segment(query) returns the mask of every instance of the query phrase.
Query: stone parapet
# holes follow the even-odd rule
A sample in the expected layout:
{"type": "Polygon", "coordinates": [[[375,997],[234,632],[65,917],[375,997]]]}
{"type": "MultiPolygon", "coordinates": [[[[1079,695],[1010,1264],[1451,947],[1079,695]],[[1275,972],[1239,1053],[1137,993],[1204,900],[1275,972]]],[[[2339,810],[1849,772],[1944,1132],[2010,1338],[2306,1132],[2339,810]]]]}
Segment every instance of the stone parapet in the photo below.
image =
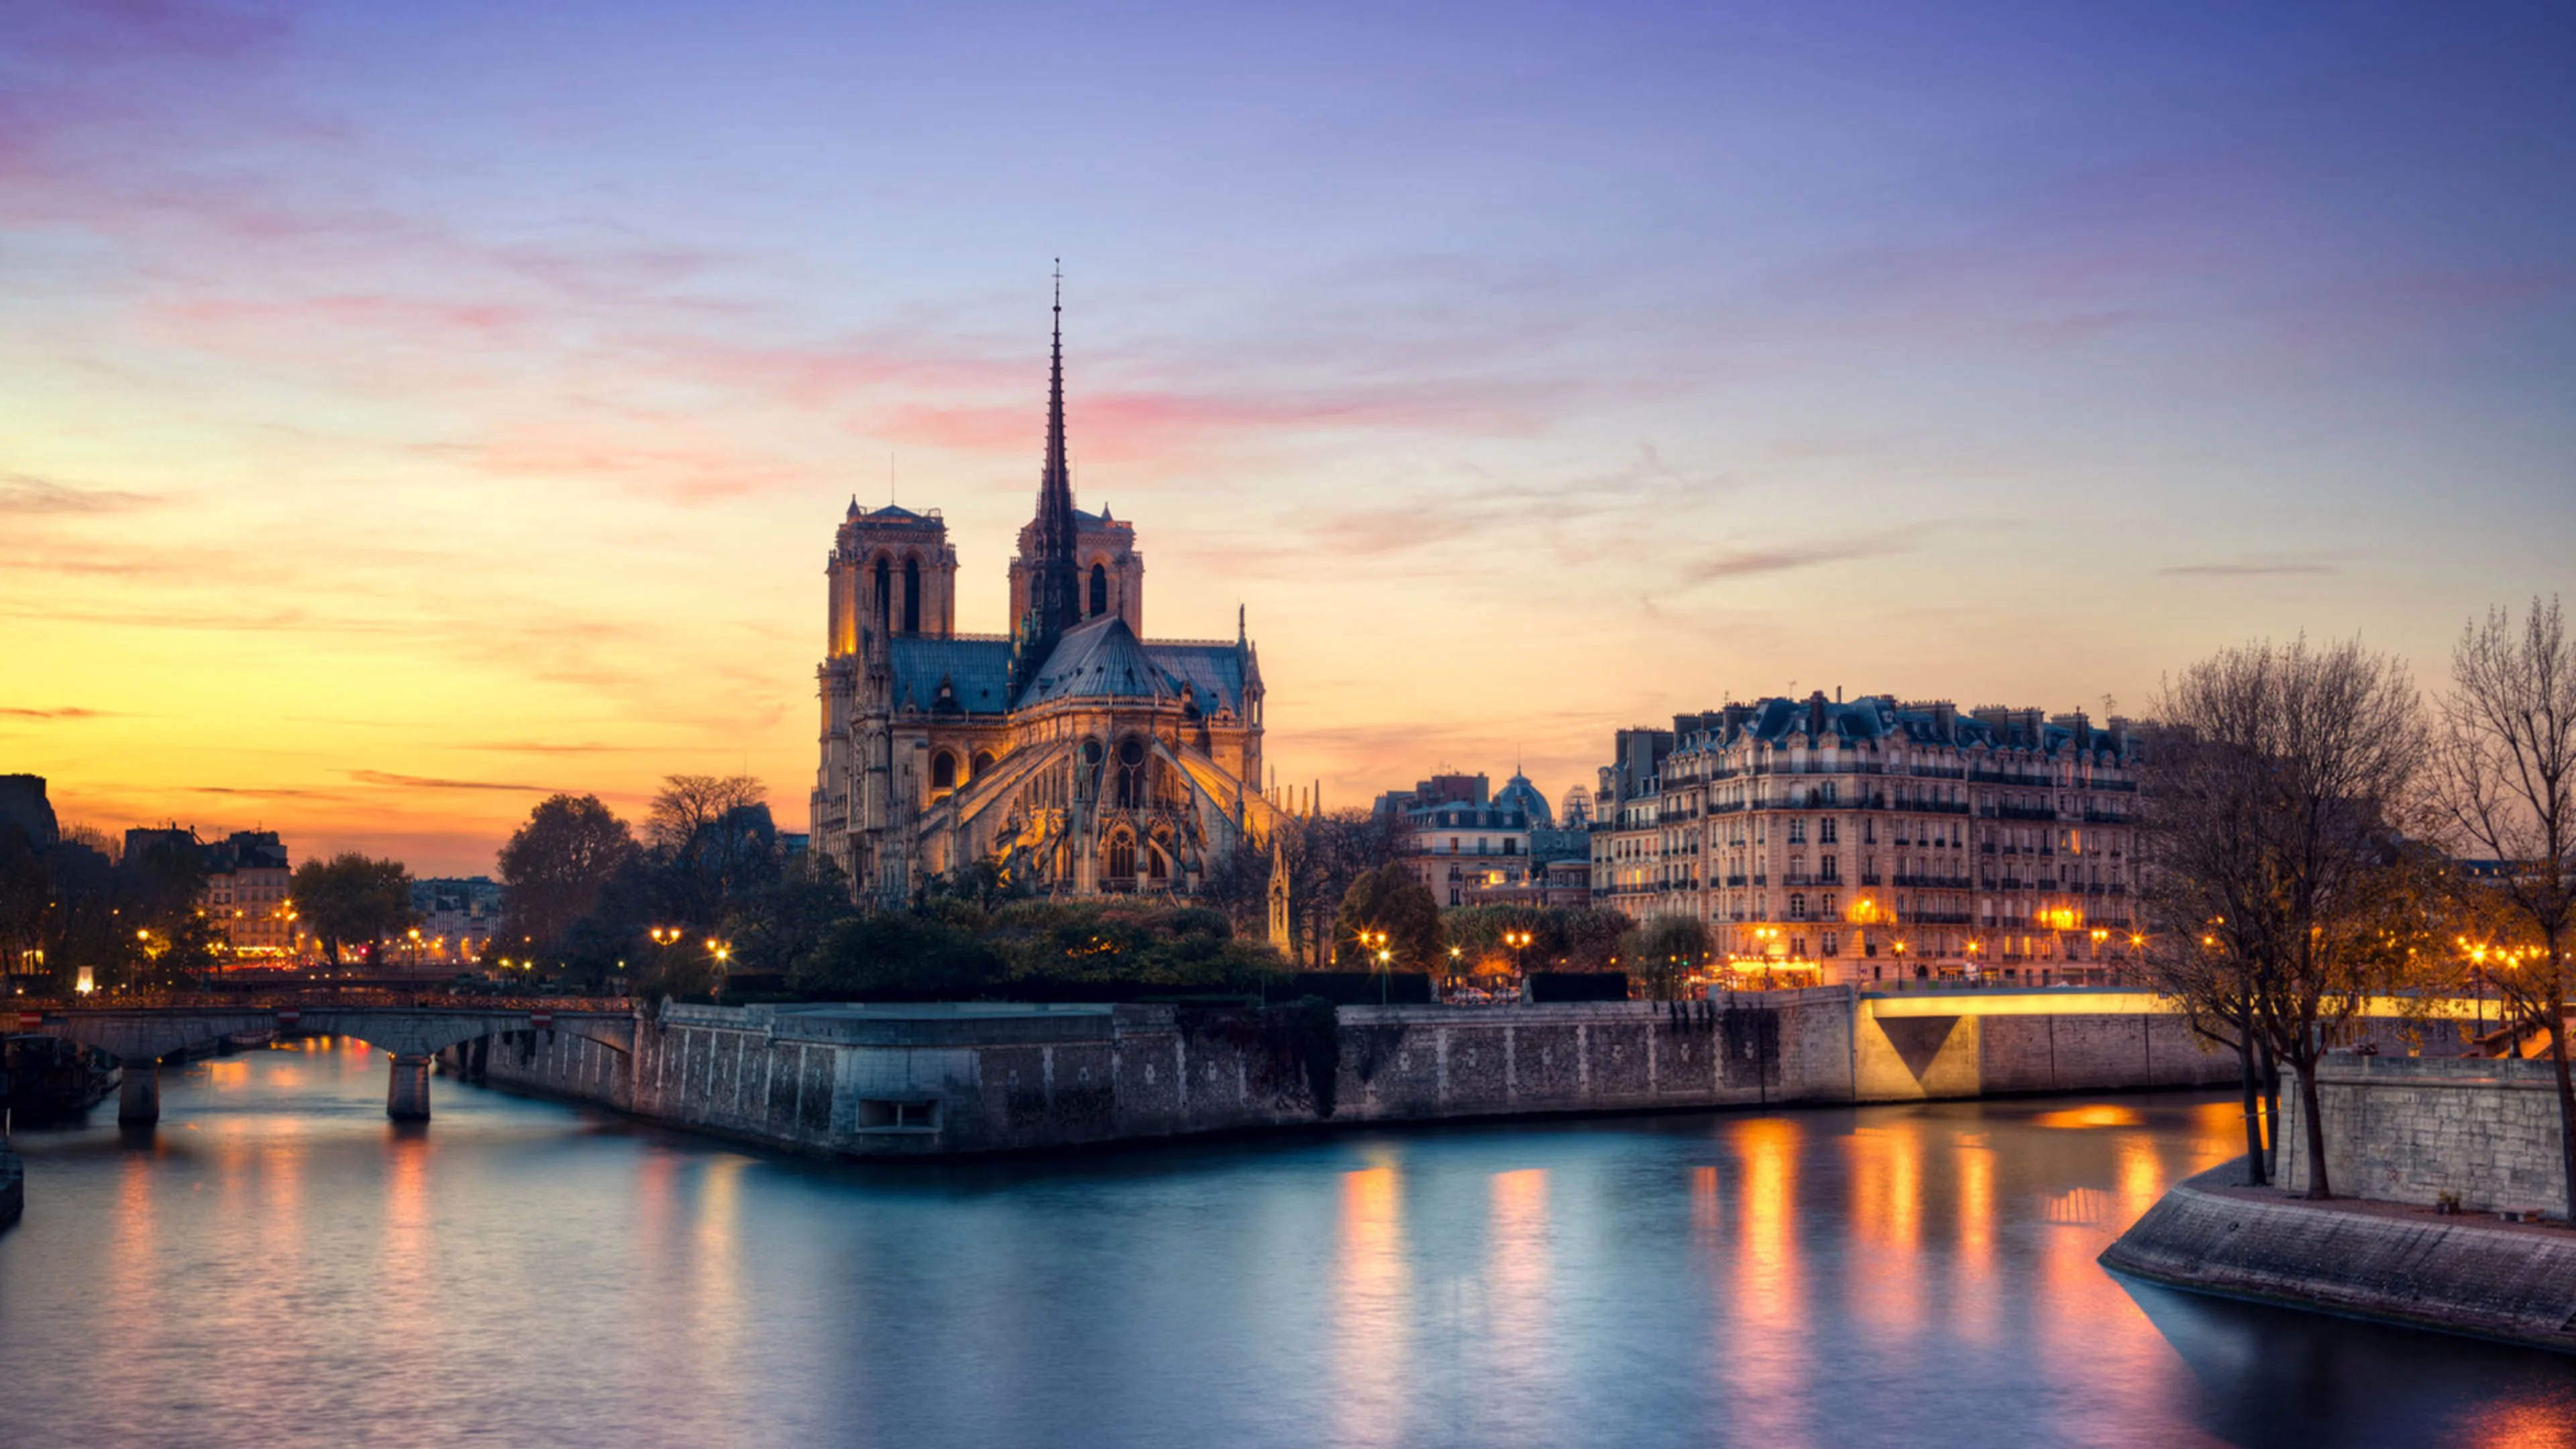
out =
{"type": "MultiPolygon", "coordinates": [[[[2562,1218],[2567,1212],[2554,1068],[2547,1061],[2334,1054],[2321,1066],[2317,1081],[2329,1185],[2336,1194],[2431,1207],[2447,1192],[2469,1211],[2533,1208],[2562,1218]]],[[[2305,1192],[2311,1177],[2301,1095],[2292,1081],[2282,1091],[2279,1180],[2287,1188],[2305,1192]]]]}

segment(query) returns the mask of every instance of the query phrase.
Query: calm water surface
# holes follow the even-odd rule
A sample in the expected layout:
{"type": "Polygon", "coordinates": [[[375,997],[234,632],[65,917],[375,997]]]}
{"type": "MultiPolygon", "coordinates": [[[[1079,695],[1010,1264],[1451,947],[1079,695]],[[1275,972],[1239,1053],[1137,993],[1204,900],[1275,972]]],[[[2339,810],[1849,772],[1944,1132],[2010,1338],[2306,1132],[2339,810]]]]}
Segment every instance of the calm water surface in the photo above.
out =
{"type": "Polygon", "coordinates": [[[2115,1280],[2093,1258],[2171,1182],[2228,1154],[2228,1103],[2168,1096],[1512,1125],[1139,1150],[1071,1160],[892,1170],[785,1161],[439,1079],[433,1125],[397,1131],[383,1117],[384,1061],[353,1044],[310,1044],[165,1071],[165,1120],[141,1145],[100,1126],[18,1136],[29,1170],[29,1216],[0,1240],[0,1444],[1171,1445],[2557,1445],[2576,1443],[2576,1361],[2188,1297],[2115,1280]]]}

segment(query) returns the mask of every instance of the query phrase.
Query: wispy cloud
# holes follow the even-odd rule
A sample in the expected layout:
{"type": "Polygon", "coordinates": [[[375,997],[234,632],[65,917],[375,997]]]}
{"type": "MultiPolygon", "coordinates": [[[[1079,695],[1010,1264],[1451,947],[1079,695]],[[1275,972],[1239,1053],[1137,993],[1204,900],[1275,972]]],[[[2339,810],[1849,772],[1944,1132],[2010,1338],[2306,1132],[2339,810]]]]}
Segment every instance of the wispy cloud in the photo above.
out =
{"type": "Polygon", "coordinates": [[[1812,541],[1728,548],[1701,556],[1683,565],[1685,582],[1699,583],[1760,576],[1908,552],[1920,542],[1920,534],[1891,532],[1812,541]]]}
{"type": "Polygon", "coordinates": [[[2333,575],[2342,572],[2340,565],[2317,558],[2256,558],[2167,566],[2158,571],[2161,575],[2170,577],[2243,578],[2333,575]]]}
{"type": "Polygon", "coordinates": [[[48,721],[65,720],[80,720],[107,717],[108,712],[79,707],[52,708],[0,707],[0,718],[48,721]]]}
{"type": "Polygon", "coordinates": [[[0,515],[79,515],[112,513],[144,507],[156,501],[151,495],[126,490],[78,488],[26,473],[0,474],[0,515]]]}
{"type": "Polygon", "coordinates": [[[544,794],[553,792],[553,787],[514,783],[460,780],[412,775],[372,770],[353,770],[346,772],[351,779],[367,784],[408,789],[455,791],[488,791],[544,794]]]}

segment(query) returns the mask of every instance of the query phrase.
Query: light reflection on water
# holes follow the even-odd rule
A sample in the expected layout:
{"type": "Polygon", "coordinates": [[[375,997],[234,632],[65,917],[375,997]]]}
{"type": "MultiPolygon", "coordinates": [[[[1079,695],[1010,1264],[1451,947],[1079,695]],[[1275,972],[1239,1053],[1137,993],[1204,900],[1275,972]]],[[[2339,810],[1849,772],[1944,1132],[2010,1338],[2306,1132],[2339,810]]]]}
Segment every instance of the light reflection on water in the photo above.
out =
{"type": "Polygon", "coordinates": [[[2113,1280],[2094,1255],[2174,1180],[2229,1155],[2240,1127],[2231,1102],[2177,1096],[1652,1118],[1162,1147],[1071,1159],[886,1170],[777,1159],[438,1079],[426,1130],[387,1124],[383,1056],[345,1041],[167,1070],[161,1130],[23,1133],[31,1211],[0,1243],[0,1441],[33,1443],[970,1444],[1732,1445],[1953,1444],[2563,1444],[2576,1434],[2576,1362],[2188,1297],[2113,1280]]]}

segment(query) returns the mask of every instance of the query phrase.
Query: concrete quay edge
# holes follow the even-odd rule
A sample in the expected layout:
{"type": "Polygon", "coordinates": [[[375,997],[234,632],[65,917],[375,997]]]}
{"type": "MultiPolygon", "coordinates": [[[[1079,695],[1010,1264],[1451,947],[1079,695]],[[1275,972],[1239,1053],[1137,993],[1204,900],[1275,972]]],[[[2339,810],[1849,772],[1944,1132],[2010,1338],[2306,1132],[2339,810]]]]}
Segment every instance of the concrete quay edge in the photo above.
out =
{"type": "Polygon", "coordinates": [[[2576,1355],[2576,1230],[2560,1224],[2522,1225],[2363,1200],[2312,1202],[2240,1185],[2241,1157],[2177,1183],[2098,1258],[2113,1272],[2183,1290],[2576,1355]]]}
{"type": "Polygon", "coordinates": [[[22,1160],[13,1153],[0,1147],[0,1230],[5,1230],[22,1216],[24,1203],[24,1173],[22,1160]]]}

